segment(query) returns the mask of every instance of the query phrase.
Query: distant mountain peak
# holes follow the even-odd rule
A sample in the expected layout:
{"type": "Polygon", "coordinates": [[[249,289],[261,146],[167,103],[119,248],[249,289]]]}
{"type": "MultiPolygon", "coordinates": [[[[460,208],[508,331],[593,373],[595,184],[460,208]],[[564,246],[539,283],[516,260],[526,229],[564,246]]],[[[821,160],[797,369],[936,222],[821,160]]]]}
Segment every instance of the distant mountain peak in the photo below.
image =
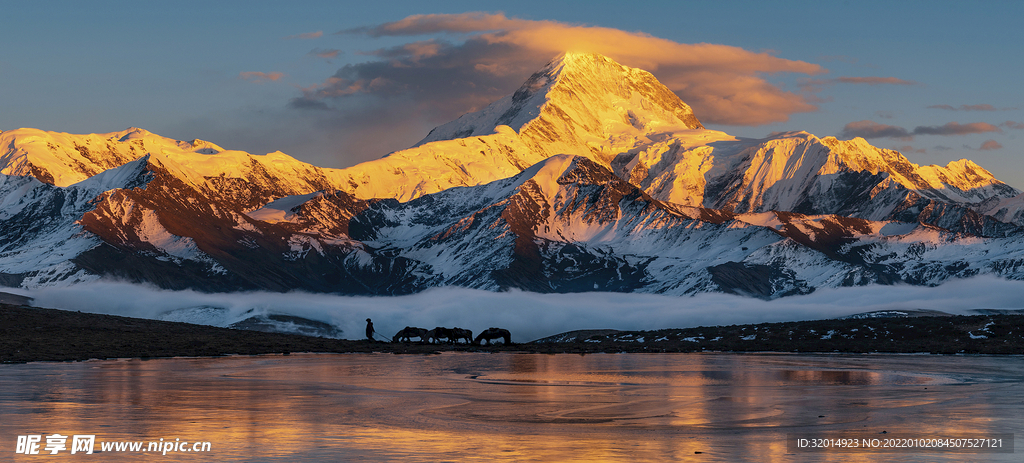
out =
{"type": "Polygon", "coordinates": [[[136,127],[130,127],[123,131],[114,133],[111,138],[121,135],[117,140],[122,142],[134,139],[142,139],[148,136],[154,136],[155,134],[144,129],[136,127]]]}
{"type": "Polygon", "coordinates": [[[603,55],[597,53],[593,53],[576,51],[566,51],[554,59],[553,62],[556,61],[567,64],[572,63],[587,63],[601,60],[612,61],[603,55]]]}
{"type": "Polygon", "coordinates": [[[415,146],[435,141],[492,134],[497,126],[508,125],[522,136],[529,136],[531,127],[534,131],[545,130],[535,125],[553,128],[559,132],[578,134],[583,132],[607,137],[615,122],[643,131],[656,126],[682,126],[689,129],[703,129],[702,125],[688,105],[647,71],[624,66],[605,56],[593,53],[566,52],[554,59],[534,74],[515,92],[477,112],[466,114],[456,120],[436,128],[415,146]]]}
{"type": "Polygon", "coordinates": [[[583,53],[566,53],[556,58],[530,77],[518,90],[477,112],[466,114],[433,130],[414,147],[345,169],[342,173],[345,191],[360,199],[390,197],[405,201],[453,187],[478,185],[514,175],[553,155],[566,154],[586,157],[607,168],[619,153],[646,151],[653,144],[679,135],[709,141],[729,136],[703,128],[690,107],[648,72],[623,66],[602,55],[583,53]]]}
{"type": "Polygon", "coordinates": [[[579,76],[608,74],[621,77],[622,73],[627,72],[628,68],[603,55],[595,53],[573,52],[566,52],[551,60],[545,67],[533,74],[533,76],[544,75],[549,75],[556,79],[565,77],[574,78],[579,76]]]}

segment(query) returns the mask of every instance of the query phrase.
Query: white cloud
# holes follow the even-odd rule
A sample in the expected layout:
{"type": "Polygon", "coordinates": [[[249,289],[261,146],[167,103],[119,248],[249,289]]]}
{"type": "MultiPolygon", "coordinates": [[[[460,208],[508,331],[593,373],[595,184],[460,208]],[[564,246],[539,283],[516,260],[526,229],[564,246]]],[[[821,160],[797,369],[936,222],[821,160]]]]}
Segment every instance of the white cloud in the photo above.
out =
{"type": "Polygon", "coordinates": [[[538,70],[551,59],[567,51],[601,53],[625,65],[649,70],[694,109],[698,118],[708,123],[739,125],[758,125],[786,121],[791,113],[817,110],[802,95],[786,91],[764,79],[764,75],[778,73],[818,74],[826,71],[818,65],[718,44],[684,44],[638,32],[629,32],[611,28],[570,24],[547,20],[528,20],[478,12],[459,14],[414,15],[395,22],[347,30],[339,33],[396,37],[440,34],[454,37],[454,42],[432,38],[374,51],[375,60],[343,67],[322,83],[305,89],[303,96],[293,101],[293,107],[320,108],[339,99],[358,94],[376,95],[384,100],[406,95],[417,104],[409,109],[425,110],[430,107],[434,122],[446,122],[512,92],[533,72],[538,70]]]}
{"type": "Polygon", "coordinates": [[[245,311],[289,314],[334,324],[344,330],[345,338],[362,339],[366,318],[372,318],[378,332],[390,335],[408,325],[429,328],[436,326],[458,326],[478,332],[492,326],[510,328],[515,342],[523,342],[571,330],[608,328],[626,330],[644,330],[831,318],[875,310],[912,309],[930,309],[959,314],[977,308],[1024,308],[1024,301],[1016,296],[1024,291],[1024,283],[986,276],[963,280],[954,280],[937,287],[925,287],[901,285],[822,289],[811,294],[768,301],[724,294],[702,294],[691,297],[612,293],[540,294],[515,291],[498,293],[460,288],[437,288],[412,295],[396,297],[360,297],[302,293],[208,293],[160,290],[147,286],[107,282],[88,283],[69,287],[31,290],[10,289],[6,291],[32,296],[38,306],[154,319],[168,311],[185,307],[208,306],[226,308],[232,317],[242,317],[245,311]]]}

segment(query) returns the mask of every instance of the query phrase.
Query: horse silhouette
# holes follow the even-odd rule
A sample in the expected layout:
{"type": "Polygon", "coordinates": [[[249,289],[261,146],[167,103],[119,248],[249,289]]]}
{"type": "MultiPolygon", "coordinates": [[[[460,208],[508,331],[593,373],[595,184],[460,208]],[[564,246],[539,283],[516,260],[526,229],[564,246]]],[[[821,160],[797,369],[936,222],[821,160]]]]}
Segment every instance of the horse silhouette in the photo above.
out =
{"type": "Polygon", "coordinates": [[[459,340],[465,340],[466,344],[469,344],[473,342],[473,338],[471,330],[455,327],[450,330],[450,336],[449,341],[457,344],[459,340]]]}
{"type": "Polygon", "coordinates": [[[479,334],[474,340],[474,344],[480,345],[482,340],[487,340],[487,344],[491,345],[491,340],[495,339],[502,338],[506,345],[511,344],[511,339],[510,332],[506,329],[491,327],[479,334]]]}
{"type": "Polygon", "coordinates": [[[451,329],[443,327],[435,327],[434,329],[430,330],[426,333],[428,343],[439,343],[443,339],[447,342],[452,342],[454,339],[452,334],[451,329]]]}
{"type": "Polygon", "coordinates": [[[401,330],[393,337],[392,342],[411,342],[411,337],[418,337],[422,343],[427,341],[426,335],[429,331],[427,329],[407,326],[401,330]]]}

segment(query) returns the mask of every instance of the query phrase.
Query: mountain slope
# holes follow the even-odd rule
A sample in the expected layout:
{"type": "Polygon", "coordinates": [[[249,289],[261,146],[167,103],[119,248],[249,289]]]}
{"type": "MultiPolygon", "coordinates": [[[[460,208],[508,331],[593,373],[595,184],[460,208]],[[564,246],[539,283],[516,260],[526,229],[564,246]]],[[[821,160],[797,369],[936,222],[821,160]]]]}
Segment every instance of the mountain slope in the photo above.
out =
{"type": "Polygon", "coordinates": [[[454,188],[401,203],[393,199],[364,201],[338,191],[284,198],[246,215],[235,205],[217,198],[216,191],[201,179],[186,179],[159,159],[143,158],[63,189],[26,177],[4,177],[5,224],[0,259],[6,284],[30,287],[112,277],[175,289],[191,288],[212,291],[252,289],[328,291],[349,294],[399,294],[452,285],[494,290],[514,288],[539,292],[614,291],[678,294],[718,291],[768,298],[805,293],[817,288],[883,283],[938,284],[948,279],[989,273],[1016,279],[1024,278],[1024,238],[1020,233],[1004,238],[980,238],[922,224],[779,212],[744,214],[661,202],[585,156],[554,156],[513,177],[473,187],[454,188]]]}
{"type": "Polygon", "coordinates": [[[437,128],[419,146],[344,170],[319,169],[279,153],[256,156],[199,141],[179,142],[137,129],[101,135],[73,135],[22,129],[0,133],[0,284],[33,287],[107,278],[208,291],[299,290],[348,294],[402,294],[451,285],[494,290],[519,289],[540,292],[607,291],[683,294],[717,291],[767,298],[806,293],[818,288],[874,284],[936,285],[948,279],[987,274],[1024,280],[1024,232],[1010,221],[1020,221],[1020,194],[969,160],[941,166],[917,166],[897,152],[875,148],[862,139],[845,141],[798,132],[776,134],[764,139],[741,139],[703,128],[688,107],[648,74],[595,55],[566,54],[533,76],[518,92],[478,112],[437,128]]]}
{"type": "Polygon", "coordinates": [[[347,180],[342,188],[359,198],[388,197],[404,201],[452,187],[476,185],[511,176],[557,153],[588,157],[658,199],[684,205],[723,209],[741,213],[779,210],[813,214],[842,214],[872,220],[920,221],[957,231],[1001,237],[1013,230],[982,214],[978,204],[991,198],[1008,199],[1021,193],[996,179],[989,171],[966,159],[943,166],[918,166],[896,151],[875,148],[862,139],[843,141],[831,137],[819,138],[805,132],[778,133],[764,139],[739,139],[720,132],[703,129],[689,107],[644,71],[627,68],[599,55],[566,54],[532,76],[519,90],[484,109],[438,127],[413,148],[342,170],[347,180]]]}
{"type": "Polygon", "coordinates": [[[972,207],[977,212],[1003,222],[1011,223],[1020,226],[1024,226],[1024,193],[1010,198],[999,196],[992,196],[972,207]]]}
{"type": "Polygon", "coordinates": [[[188,142],[169,139],[138,128],[131,128],[124,131],[104,134],[77,135],[28,129],[11,130],[0,133],[0,146],[6,151],[0,152],[0,173],[17,176],[32,176],[45,183],[63,187],[82,181],[108,169],[115,168],[148,155],[173,168],[179,176],[208,183],[221,198],[235,203],[247,210],[255,209],[276,198],[338,188],[340,184],[337,170],[324,169],[301,162],[280,152],[258,156],[240,151],[226,150],[212,143],[198,140],[188,142]]]}
{"type": "MultiPolygon", "coordinates": [[[[351,236],[371,247],[385,249],[428,264],[438,279],[435,285],[457,285],[491,289],[515,288],[543,292],[561,292],[587,290],[632,291],[666,283],[649,277],[646,266],[668,249],[686,249],[687,268],[699,268],[707,262],[727,262],[731,253],[723,253],[722,245],[688,247],[687,227],[711,227],[739,242],[751,241],[750,231],[734,232],[720,224],[729,218],[714,211],[680,207],[657,201],[587,158],[562,155],[551,157],[516,176],[476,187],[454,188],[405,203],[378,201],[350,222],[351,236]]],[[[766,229],[755,232],[761,240],[776,241],[779,237],[766,229]]],[[[671,285],[700,283],[686,280],[671,285]]],[[[695,288],[688,286],[679,289],[681,293],[695,288]]],[[[744,252],[734,247],[737,256],[744,252]]]]}
{"type": "Polygon", "coordinates": [[[915,165],[896,151],[879,149],[860,139],[841,141],[831,137],[820,139],[805,132],[789,132],[758,140],[719,140],[700,145],[687,137],[671,138],[645,152],[622,154],[611,165],[620,177],[627,178],[656,198],[681,204],[721,209],[742,213],[777,210],[813,214],[836,214],[874,220],[920,221],[963,232],[996,236],[1012,232],[1013,227],[1005,227],[972,211],[971,206],[988,198],[1014,196],[1018,191],[994,178],[992,174],[970,161],[953,162],[944,167],[915,165]]]}
{"type": "MultiPolygon", "coordinates": [[[[151,178],[143,187],[109,189],[93,200],[95,208],[83,214],[79,221],[84,229],[103,240],[101,244],[75,257],[71,262],[90,273],[139,282],[149,282],[170,289],[192,288],[213,291],[264,289],[279,291],[301,290],[358,294],[393,294],[406,293],[418,288],[415,264],[399,257],[368,254],[361,244],[344,238],[345,228],[337,230],[322,224],[314,230],[306,230],[275,221],[264,221],[250,218],[237,203],[220,195],[217,187],[200,179],[188,180],[166,160],[149,159],[145,167],[151,178]]],[[[366,206],[357,201],[343,202],[344,194],[338,193],[330,217],[351,216],[366,206]]],[[[303,204],[304,212],[313,209],[309,204],[303,204]]]]}
{"type": "Polygon", "coordinates": [[[833,215],[808,215],[786,212],[736,214],[726,211],[677,205],[656,200],[587,157],[555,155],[511,178],[472,187],[453,188],[403,203],[392,200],[372,201],[349,221],[349,236],[377,251],[419,262],[431,276],[424,282],[431,286],[457,285],[494,290],[516,288],[539,292],[618,291],[675,294],[720,291],[767,298],[810,292],[815,288],[898,283],[933,286],[949,279],[989,273],[1015,279],[1024,278],[1024,236],[1019,232],[1003,238],[981,238],[915,222],[877,221],[833,215]]]}

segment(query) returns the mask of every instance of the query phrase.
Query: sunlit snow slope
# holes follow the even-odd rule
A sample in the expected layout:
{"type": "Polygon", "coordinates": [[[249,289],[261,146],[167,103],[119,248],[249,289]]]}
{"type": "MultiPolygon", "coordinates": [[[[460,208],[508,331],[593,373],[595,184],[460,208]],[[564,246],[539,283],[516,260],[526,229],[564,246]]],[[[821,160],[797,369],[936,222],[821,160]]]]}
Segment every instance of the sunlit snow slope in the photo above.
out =
{"type": "Polygon", "coordinates": [[[1024,196],[967,159],[940,166],[918,166],[897,152],[875,148],[862,139],[819,138],[805,132],[778,133],[764,139],[742,139],[702,127],[690,108],[646,71],[624,67],[600,55],[567,53],[530,77],[520,89],[484,109],[438,127],[415,147],[346,169],[321,169],[280,153],[253,155],[197,140],[179,142],[136,128],[105,134],[76,135],[21,128],[0,133],[0,285],[35,287],[111,278],[175,289],[309,291],[349,294],[404,294],[442,286],[558,292],[605,291],[683,294],[726,292],[771,299],[831,287],[883,284],[937,285],[947,280],[985,274],[1024,280],[1024,196]]]}
{"type": "Polygon", "coordinates": [[[245,209],[253,209],[280,197],[337,188],[339,179],[336,169],[323,169],[297,160],[281,152],[257,155],[235,150],[226,150],[212,143],[200,140],[180,141],[169,139],[138,128],[131,128],[121,132],[81,135],[41,131],[34,129],[19,129],[0,132],[0,173],[17,176],[32,176],[46,183],[64,188],[104,171],[147,156],[162,163],[193,184],[205,183],[245,209]]]}
{"type": "Polygon", "coordinates": [[[875,148],[862,139],[843,141],[830,137],[822,139],[805,132],[780,133],[765,139],[738,139],[721,132],[703,129],[690,108],[646,71],[624,67],[600,55],[567,53],[528,79],[519,90],[485,108],[438,127],[413,148],[343,170],[348,182],[342,187],[359,198],[388,197],[403,201],[456,186],[476,185],[513,175],[554,154],[571,154],[589,158],[658,199],[680,204],[746,212],[783,210],[814,214],[842,214],[874,220],[890,219],[919,221],[975,233],[1003,233],[998,225],[989,224],[969,207],[990,198],[1008,199],[1020,193],[994,177],[991,173],[967,159],[941,166],[918,166],[895,151],[875,148]]]}

